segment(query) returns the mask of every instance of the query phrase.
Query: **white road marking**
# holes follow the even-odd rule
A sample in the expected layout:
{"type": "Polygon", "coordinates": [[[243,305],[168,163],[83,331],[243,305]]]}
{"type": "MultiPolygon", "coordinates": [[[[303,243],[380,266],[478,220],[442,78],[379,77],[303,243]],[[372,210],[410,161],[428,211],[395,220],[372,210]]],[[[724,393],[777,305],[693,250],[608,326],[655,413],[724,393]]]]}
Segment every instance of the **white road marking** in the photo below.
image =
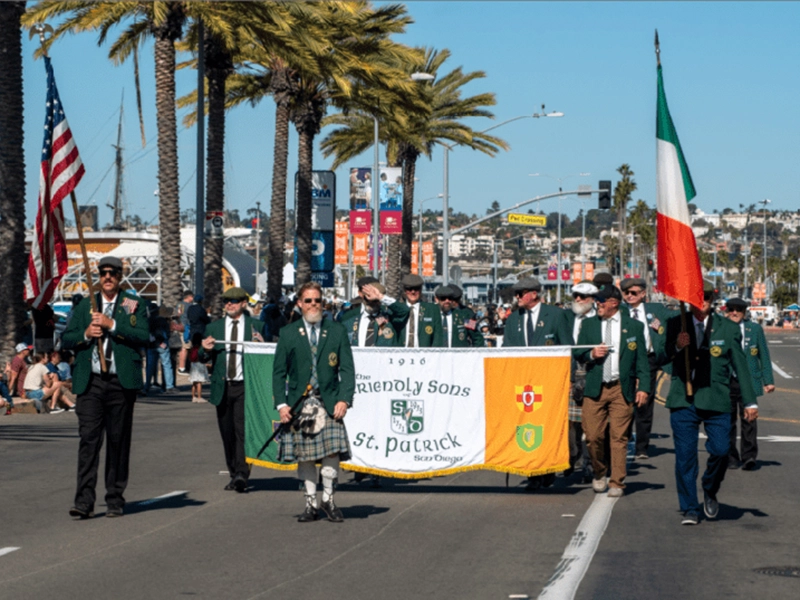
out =
{"type": "Polygon", "coordinates": [[[786,379],[791,379],[793,378],[774,363],[776,362],[772,362],[772,364],[773,370],[786,379]]]}
{"type": "Polygon", "coordinates": [[[609,523],[613,507],[618,498],[610,498],[605,494],[598,494],[585,514],[563,554],[560,562],[539,596],[540,599],[549,598],[560,600],[571,600],[575,595],[596,551],[600,541],[609,523]]]}
{"type": "MultiPolygon", "coordinates": [[[[767,436],[758,436],[757,439],[762,441],[769,442],[800,442],[800,436],[784,436],[771,435],[767,436]]],[[[699,432],[699,439],[707,439],[707,436],[703,432],[699,432]]],[[[737,438],[741,436],[737,436],[737,438]]]]}
{"type": "Polygon", "coordinates": [[[187,491],[174,491],[167,494],[136,503],[141,506],[146,506],[165,499],[186,494],[189,492],[187,491]]]}
{"type": "Polygon", "coordinates": [[[770,340],[769,343],[772,344],[783,344],[783,341],[781,340],[770,340]]]}
{"type": "Polygon", "coordinates": [[[3,547],[5,548],[0,548],[0,556],[2,556],[8,554],[12,552],[21,549],[18,547],[3,547]]]}

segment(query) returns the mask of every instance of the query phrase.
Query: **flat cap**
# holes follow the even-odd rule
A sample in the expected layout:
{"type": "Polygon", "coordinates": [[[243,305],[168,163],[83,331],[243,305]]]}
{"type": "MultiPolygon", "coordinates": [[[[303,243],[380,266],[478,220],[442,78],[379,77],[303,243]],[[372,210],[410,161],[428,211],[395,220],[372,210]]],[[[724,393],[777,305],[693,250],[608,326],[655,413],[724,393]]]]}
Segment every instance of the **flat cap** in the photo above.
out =
{"type": "Polygon", "coordinates": [[[747,302],[741,298],[735,297],[736,298],[731,298],[727,300],[726,304],[726,308],[730,310],[731,309],[746,310],[748,306],[747,302]]]}
{"type": "Polygon", "coordinates": [[[364,287],[366,285],[373,285],[380,282],[378,279],[372,276],[363,276],[357,280],[357,287],[360,288],[364,287]]]}
{"type": "Polygon", "coordinates": [[[601,272],[594,275],[592,282],[598,287],[605,285],[613,285],[614,282],[613,277],[610,273],[605,272],[601,272]]]}
{"type": "Polygon", "coordinates": [[[718,290],[715,287],[713,283],[707,280],[704,280],[703,287],[703,292],[706,293],[712,293],[716,294],[718,290]]]}
{"type": "Polygon", "coordinates": [[[436,298],[443,299],[450,299],[455,300],[456,296],[454,291],[450,285],[443,285],[436,288],[435,293],[436,298]]]}
{"type": "Polygon", "coordinates": [[[463,295],[463,290],[457,285],[452,283],[448,285],[453,291],[455,300],[459,300],[461,299],[463,295]]]}
{"type": "Polygon", "coordinates": [[[223,300],[228,301],[240,302],[248,299],[248,294],[243,288],[239,287],[231,287],[226,290],[221,296],[223,300]]]}
{"type": "Polygon", "coordinates": [[[637,286],[643,288],[641,289],[646,289],[646,283],[643,279],[639,278],[629,278],[623,280],[620,285],[620,287],[623,291],[627,290],[632,287],[637,286]]]}
{"type": "Polygon", "coordinates": [[[419,287],[421,288],[424,284],[424,280],[420,276],[413,274],[407,274],[402,278],[401,283],[404,288],[414,288],[419,287]]]}
{"type": "Polygon", "coordinates": [[[591,282],[587,281],[583,281],[573,286],[572,287],[571,292],[573,295],[577,294],[581,294],[587,296],[594,296],[599,291],[597,287],[591,282]]]}
{"type": "Polygon", "coordinates": [[[616,286],[610,285],[603,285],[594,296],[597,300],[603,302],[609,299],[614,299],[621,300],[622,296],[620,290],[616,286]]]}
{"type": "Polygon", "coordinates": [[[104,267],[108,267],[122,271],[123,267],[122,261],[118,257],[112,256],[105,256],[100,259],[98,265],[98,269],[102,269],[104,267]]]}
{"type": "Polygon", "coordinates": [[[541,284],[538,278],[531,277],[527,277],[519,280],[513,285],[512,290],[516,292],[521,291],[537,291],[537,292],[541,290],[541,284]]]}

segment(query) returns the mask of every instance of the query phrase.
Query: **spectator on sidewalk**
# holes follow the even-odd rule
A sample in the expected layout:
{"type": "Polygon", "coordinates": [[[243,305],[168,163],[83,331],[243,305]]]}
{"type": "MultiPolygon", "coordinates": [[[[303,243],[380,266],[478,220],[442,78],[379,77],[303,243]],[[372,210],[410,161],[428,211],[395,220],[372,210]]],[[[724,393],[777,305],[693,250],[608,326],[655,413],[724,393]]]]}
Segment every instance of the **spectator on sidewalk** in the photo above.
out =
{"type": "Polygon", "coordinates": [[[28,370],[28,359],[34,347],[23,343],[18,343],[15,348],[16,355],[12,359],[10,366],[10,372],[8,388],[12,395],[15,395],[25,399],[24,383],[28,370]]]}
{"type": "Polygon", "coordinates": [[[191,348],[190,327],[188,319],[188,310],[194,300],[194,293],[188,290],[184,292],[182,301],[178,302],[176,316],[179,322],[173,327],[173,331],[181,333],[182,343],[178,357],[177,372],[184,374],[187,372],[186,365],[189,351],[191,348]]]}
{"type": "Polygon", "coordinates": [[[192,385],[192,403],[200,403],[204,402],[202,395],[202,384],[208,382],[208,373],[206,365],[200,358],[200,350],[202,343],[202,337],[196,333],[192,340],[192,348],[189,353],[190,367],[190,381],[192,385]]]}
{"type": "MultiPolygon", "coordinates": [[[[28,370],[24,383],[25,397],[37,403],[37,410],[56,414],[64,411],[56,406],[62,398],[61,384],[58,380],[57,376],[50,372],[47,366],[49,359],[49,353],[34,355],[31,366],[28,370]]],[[[64,400],[69,409],[74,409],[74,403],[64,400]]]]}
{"type": "Polygon", "coordinates": [[[9,363],[7,361],[4,371],[0,377],[0,398],[2,398],[2,403],[0,403],[0,412],[4,412],[6,415],[10,415],[11,411],[14,407],[13,399],[8,387],[7,382],[9,380],[11,373],[11,368],[9,363]]]}
{"type": "Polygon", "coordinates": [[[61,393],[65,403],[69,402],[74,405],[76,398],[72,391],[72,378],[70,362],[72,358],[72,353],[67,350],[63,351],[55,351],[50,354],[50,359],[46,366],[47,366],[50,372],[56,376],[61,384],[61,393]]]}

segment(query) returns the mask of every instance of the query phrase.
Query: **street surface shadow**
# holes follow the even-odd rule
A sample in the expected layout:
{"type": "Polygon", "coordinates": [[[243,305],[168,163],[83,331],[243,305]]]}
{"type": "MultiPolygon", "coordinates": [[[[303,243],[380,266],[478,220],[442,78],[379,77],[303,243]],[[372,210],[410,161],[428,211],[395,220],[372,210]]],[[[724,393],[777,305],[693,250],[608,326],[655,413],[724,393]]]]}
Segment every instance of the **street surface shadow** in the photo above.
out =
{"type": "Polygon", "coordinates": [[[748,513],[755,517],[768,517],[768,514],[756,508],[742,508],[720,503],[718,520],[738,520],[743,516],[748,513]]]}
{"type": "Polygon", "coordinates": [[[769,461],[757,460],[756,465],[754,470],[758,470],[764,467],[769,467],[782,466],[782,463],[778,461],[769,461]]]}
{"type": "MultiPolygon", "coordinates": [[[[56,426],[19,424],[5,425],[0,428],[0,440],[5,441],[34,442],[43,442],[78,438],[78,430],[77,421],[67,425],[56,426]]],[[[74,418],[72,415],[64,413],[65,418],[74,418]]],[[[61,415],[57,415],[51,418],[56,418],[61,415]]]]}
{"type": "Polygon", "coordinates": [[[674,448],[669,448],[651,447],[649,453],[649,458],[655,458],[665,454],[675,454],[674,448]]]}
{"type": "Polygon", "coordinates": [[[296,492],[300,489],[301,481],[295,477],[280,477],[257,479],[250,477],[248,484],[248,492],[271,491],[289,491],[296,492]]]}
{"type": "Polygon", "coordinates": [[[187,493],[162,499],[151,499],[126,503],[124,511],[125,515],[131,515],[143,512],[147,512],[166,509],[179,509],[187,507],[193,507],[205,505],[206,502],[193,499],[187,497],[187,493]]]}
{"type": "Polygon", "coordinates": [[[382,514],[390,511],[389,507],[382,507],[371,505],[357,505],[348,507],[340,506],[343,514],[346,519],[366,519],[372,516],[382,514]]]}
{"type": "Polygon", "coordinates": [[[651,490],[661,490],[665,488],[665,484],[658,484],[638,481],[634,482],[630,482],[626,481],[625,486],[624,495],[629,496],[639,492],[651,490]]]}

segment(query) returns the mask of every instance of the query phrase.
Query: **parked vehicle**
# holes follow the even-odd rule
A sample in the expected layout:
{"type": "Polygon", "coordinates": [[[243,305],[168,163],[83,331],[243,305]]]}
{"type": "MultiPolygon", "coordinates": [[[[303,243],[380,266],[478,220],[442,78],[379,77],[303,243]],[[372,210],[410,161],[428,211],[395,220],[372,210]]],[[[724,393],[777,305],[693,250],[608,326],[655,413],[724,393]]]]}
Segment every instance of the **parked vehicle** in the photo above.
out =
{"type": "Polygon", "coordinates": [[[748,308],[751,320],[765,326],[771,326],[778,322],[779,314],[777,307],[773,306],[752,306],[748,308]]]}

